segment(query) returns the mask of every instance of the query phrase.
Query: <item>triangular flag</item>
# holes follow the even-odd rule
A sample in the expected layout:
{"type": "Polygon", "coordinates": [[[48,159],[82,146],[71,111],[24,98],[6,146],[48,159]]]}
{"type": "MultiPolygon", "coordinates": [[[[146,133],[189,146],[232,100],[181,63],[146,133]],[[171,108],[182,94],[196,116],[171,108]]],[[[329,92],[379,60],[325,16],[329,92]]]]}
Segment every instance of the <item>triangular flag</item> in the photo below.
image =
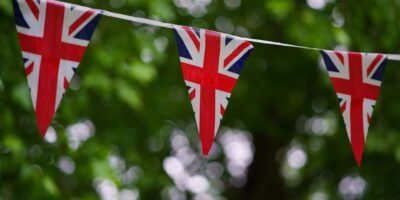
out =
{"type": "Polygon", "coordinates": [[[25,70],[35,111],[40,132],[43,137],[61,101],[63,95],[67,89],[70,82],[79,64],[87,46],[100,18],[100,11],[50,0],[43,0],[39,1],[33,0],[13,0],[15,20],[23,57],[24,61],[25,70]]]}
{"type": "Polygon", "coordinates": [[[199,132],[202,145],[202,151],[204,155],[208,155],[223,116],[228,104],[229,99],[238,79],[244,63],[253,48],[250,42],[235,38],[226,34],[188,27],[180,26],[174,26],[176,38],[183,75],[195,115],[197,126],[199,132]]]}
{"type": "Polygon", "coordinates": [[[361,166],[361,162],[369,126],[373,112],[374,106],[379,96],[381,84],[384,72],[387,56],[382,54],[357,53],[353,52],[325,51],[321,51],[324,62],[326,68],[337,95],[341,111],[344,119],[346,130],[352,146],[353,153],[357,162],[358,166],[361,166]]]}

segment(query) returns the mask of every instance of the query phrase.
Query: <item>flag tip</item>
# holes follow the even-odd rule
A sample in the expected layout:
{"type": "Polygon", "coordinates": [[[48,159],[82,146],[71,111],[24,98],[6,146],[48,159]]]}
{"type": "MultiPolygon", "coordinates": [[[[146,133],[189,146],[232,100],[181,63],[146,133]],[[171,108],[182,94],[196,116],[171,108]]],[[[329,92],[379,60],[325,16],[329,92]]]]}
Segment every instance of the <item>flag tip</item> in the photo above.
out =
{"type": "Polygon", "coordinates": [[[48,125],[44,125],[40,123],[38,123],[39,127],[37,128],[39,128],[39,132],[42,138],[43,140],[44,138],[48,128],[48,125]]]}
{"type": "Polygon", "coordinates": [[[47,131],[47,129],[40,129],[39,131],[42,138],[43,140],[47,131]]]}
{"type": "Polygon", "coordinates": [[[202,143],[202,152],[203,156],[208,156],[211,149],[213,143],[209,144],[206,144],[202,143]]]}
{"type": "Polygon", "coordinates": [[[39,130],[40,136],[41,134],[42,139],[44,138],[47,131],[51,124],[54,113],[47,113],[44,115],[39,115],[37,111],[36,114],[37,125],[39,130]]]}
{"type": "Polygon", "coordinates": [[[362,157],[361,156],[358,158],[356,158],[356,160],[358,168],[361,168],[362,157]]]}
{"type": "Polygon", "coordinates": [[[360,168],[361,166],[362,161],[363,151],[358,151],[360,152],[354,152],[354,156],[358,167],[360,168]]]}

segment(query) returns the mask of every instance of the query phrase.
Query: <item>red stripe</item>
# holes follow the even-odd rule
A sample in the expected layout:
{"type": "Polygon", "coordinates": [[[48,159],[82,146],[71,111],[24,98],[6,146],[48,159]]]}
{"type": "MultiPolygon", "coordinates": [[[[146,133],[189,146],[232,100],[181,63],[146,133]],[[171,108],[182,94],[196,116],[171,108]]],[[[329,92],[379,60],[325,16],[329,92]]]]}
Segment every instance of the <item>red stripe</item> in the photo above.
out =
{"type": "Polygon", "coordinates": [[[380,91],[380,87],[378,86],[372,85],[365,83],[358,88],[354,89],[352,86],[354,83],[354,81],[345,80],[340,78],[332,78],[334,77],[330,78],[335,90],[337,93],[341,93],[349,95],[353,95],[353,93],[359,93],[359,95],[369,99],[375,100],[378,98],[380,91]]]}
{"type": "Polygon", "coordinates": [[[42,55],[42,57],[49,57],[62,56],[63,59],[77,62],[81,62],[80,61],[87,47],[72,44],[68,43],[61,42],[61,44],[55,44],[60,43],[61,39],[56,42],[51,40],[47,38],[36,37],[27,35],[20,33],[18,33],[18,37],[21,44],[21,50],[27,52],[42,55]],[[49,45],[51,46],[45,46],[45,44],[49,45]],[[60,46],[60,48],[57,47],[60,46]]]}
{"type": "Polygon", "coordinates": [[[189,97],[191,101],[195,98],[196,94],[196,89],[193,90],[193,91],[189,93],[189,97]]]}
{"type": "Polygon", "coordinates": [[[34,65],[34,62],[32,62],[25,70],[26,76],[28,76],[32,73],[34,65]]]}
{"type": "MultiPolygon", "coordinates": [[[[215,127],[215,118],[216,90],[215,85],[209,84],[201,84],[200,101],[200,136],[202,143],[202,150],[204,155],[208,155],[208,153],[214,141],[215,127]]],[[[219,58],[220,54],[220,35],[206,35],[206,43],[204,63],[203,72],[203,83],[212,83],[217,79],[219,58]]],[[[207,30],[206,34],[209,32],[207,30]]]]}
{"type": "Polygon", "coordinates": [[[200,42],[199,38],[195,35],[194,31],[189,27],[183,26],[183,29],[186,31],[193,42],[193,43],[198,51],[200,51],[200,42]]]}
{"type": "Polygon", "coordinates": [[[338,57],[342,64],[343,66],[344,64],[344,57],[341,52],[337,51],[335,51],[335,55],[338,57]]]}
{"type": "Polygon", "coordinates": [[[223,116],[225,112],[225,109],[221,104],[220,108],[220,112],[222,116],[223,116]]]}
{"type": "Polygon", "coordinates": [[[31,36],[26,35],[22,33],[18,33],[18,37],[21,45],[21,50],[27,52],[38,54],[40,55],[42,38],[31,36]]]}
{"type": "MultiPolygon", "coordinates": [[[[354,53],[352,52],[348,53],[349,65],[349,80],[344,79],[340,78],[335,78],[331,77],[332,83],[337,93],[341,93],[346,94],[351,96],[351,100],[350,105],[347,105],[347,102],[341,106],[341,110],[343,113],[347,106],[351,106],[350,107],[350,133],[351,143],[354,155],[358,165],[360,166],[364,149],[365,143],[365,136],[368,130],[364,130],[363,105],[365,98],[375,100],[379,97],[380,88],[381,87],[365,83],[363,79],[363,65],[362,60],[363,58],[361,53],[354,53]]],[[[374,68],[383,57],[381,54],[375,58],[371,64],[367,69],[367,74],[371,74],[374,68]]],[[[341,61],[344,60],[341,53],[335,51],[335,53],[341,61]]],[[[370,122],[371,118],[368,114],[368,123],[370,122]]]]}
{"type": "Polygon", "coordinates": [[[340,108],[340,109],[342,113],[346,110],[347,104],[347,102],[343,103],[343,104],[340,108]]]}
{"type": "Polygon", "coordinates": [[[66,77],[64,77],[63,86],[65,91],[66,90],[68,89],[69,83],[66,77]]]}
{"type": "Polygon", "coordinates": [[[39,9],[36,4],[35,4],[33,0],[26,0],[26,2],[31,10],[33,14],[36,19],[37,21],[39,17],[39,9]]]}
{"type": "MultiPolygon", "coordinates": [[[[184,79],[188,81],[197,83],[201,85],[202,86],[211,87],[225,92],[232,93],[232,91],[236,85],[237,79],[227,76],[219,74],[204,74],[203,68],[202,68],[182,62],[181,61],[183,76],[184,74],[184,79]],[[207,78],[207,77],[211,77],[212,78],[207,78]]],[[[218,68],[218,63],[217,66],[218,68]]]]}
{"type": "Polygon", "coordinates": [[[368,66],[367,71],[367,75],[370,76],[370,75],[375,68],[376,70],[378,62],[381,61],[382,57],[383,59],[383,55],[382,54],[378,54],[370,65],[368,66]]]}
{"type": "MultiPolygon", "coordinates": [[[[22,50],[29,53],[36,54],[41,56],[41,63],[38,80],[38,92],[36,102],[36,115],[40,132],[43,137],[54,115],[55,110],[58,80],[58,76],[61,59],[79,62],[84,54],[86,47],[67,43],[62,41],[62,33],[63,29],[65,8],[64,4],[53,1],[46,1],[46,18],[43,38],[29,36],[19,33],[18,36],[20,40],[22,50]]],[[[63,80],[65,89],[68,87],[68,81],[63,80]]]]}
{"type": "Polygon", "coordinates": [[[64,19],[64,6],[56,6],[48,3],[46,15],[46,19],[50,19],[52,20],[46,20],[44,32],[44,40],[42,40],[41,50],[42,56],[41,65],[39,75],[38,92],[36,104],[36,114],[40,131],[43,137],[50,123],[55,112],[55,102],[57,90],[58,75],[60,60],[62,53],[62,46],[60,42],[62,37],[62,31],[64,19]]]}
{"type": "MultiPolygon", "coordinates": [[[[205,40],[206,48],[205,46],[204,67],[198,67],[187,63],[181,62],[183,75],[185,80],[199,84],[200,84],[200,94],[192,92],[188,95],[192,99],[196,95],[200,95],[200,111],[199,128],[200,138],[202,142],[202,150],[204,155],[207,155],[214,141],[214,136],[216,132],[215,128],[216,112],[216,90],[219,90],[231,93],[236,83],[237,79],[218,73],[219,62],[220,54],[221,54],[220,49],[221,39],[220,34],[207,31],[205,40]]],[[[222,115],[225,111],[221,106],[220,111],[222,115]]]]}
{"type": "Polygon", "coordinates": [[[234,50],[224,61],[224,66],[227,66],[233,59],[238,57],[239,54],[243,52],[243,50],[249,47],[250,45],[250,43],[248,42],[243,42],[239,47],[234,50]]]}
{"type": "Polygon", "coordinates": [[[363,88],[362,63],[362,55],[359,53],[349,53],[349,65],[350,79],[352,83],[351,87],[352,91],[351,103],[350,108],[350,123],[351,141],[353,152],[355,156],[358,165],[360,166],[363,152],[364,150],[364,136],[365,132],[363,124],[363,105],[364,97],[362,92],[363,88]]]}
{"type": "Polygon", "coordinates": [[[94,12],[91,10],[89,10],[87,11],[78,18],[69,28],[69,35],[71,34],[88,19],[92,16],[94,12]]]}

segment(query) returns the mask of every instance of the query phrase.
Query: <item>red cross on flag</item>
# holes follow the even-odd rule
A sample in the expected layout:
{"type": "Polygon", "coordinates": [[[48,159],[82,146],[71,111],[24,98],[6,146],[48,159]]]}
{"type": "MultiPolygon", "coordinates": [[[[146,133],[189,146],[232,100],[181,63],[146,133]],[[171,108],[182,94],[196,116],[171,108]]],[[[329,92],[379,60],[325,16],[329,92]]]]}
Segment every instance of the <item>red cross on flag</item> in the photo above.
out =
{"type": "Polygon", "coordinates": [[[40,132],[43,137],[47,129],[76,70],[100,18],[100,12],[95,10],[79,6],[72,5],[50,0],[43,0],[39,1],[33,0],[13,0],[15,20],[23,56],[24,60],[25,70],[40,132]]]}
{"type": "Polygon", "coordinates": [[[227,106],[229,99],[238,79],[244,63],[253,48],[250,42],[232,37],[226,34],[188,27],[180,26],[175,26],[175,34],[184,78],[195,115],[196,122],[199,132],[202,145],[202,151],[204,155],[208,154],[211,147],[227,106]]]}
{"type": "Polygon", "coordinates": [[[325,66],[327,70],[332,83],[337,94],[338,100],[345,124],[347,133],[351,143],[353,152],[358,165],[360,167],[369,126],[374,107],[379,95],[380,89],[385,67],[387,56],[382,54],[375,54],[348,52],[328,51],[321,51],[325,66]]]}

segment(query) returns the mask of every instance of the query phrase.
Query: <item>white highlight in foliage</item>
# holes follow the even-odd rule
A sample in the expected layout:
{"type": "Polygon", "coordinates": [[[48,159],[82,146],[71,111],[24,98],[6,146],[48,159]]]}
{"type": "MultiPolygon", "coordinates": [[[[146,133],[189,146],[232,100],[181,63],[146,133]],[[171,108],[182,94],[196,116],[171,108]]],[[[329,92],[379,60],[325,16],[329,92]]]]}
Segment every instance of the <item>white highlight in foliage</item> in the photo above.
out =
{"type": "Polygon", "coordinates": [[[161,199],[176,200],[186,200],[186,196],[184,192],[175,187],[171,187],[163,190],[162,194],[164,198],[161,199]]]}
{"type": "Polygon", "coordinates": [[[55,130],[54,128],[50,126],[47,130],[47,131],[44,138],[46,142],[53,144],[56,143],[57,139],[57,135],[55,130]]]}
{"type": "Polygon", "coordinates": [[[303,167],[307,161],[307,156],[302,148],[294,146],[287,152],[287,161],[290,167],[294,168],[295,169],[299,169],[303,167]]]}
{"type": "Polygon", "coordinates": [[[169,176],[174,177],[178,176],[184,171],[184,167],[181,161],[175,157],[168,157],[164,159],[163,163],[163,167],[165,171],[166,171],[169,176]]]}
{"type": "Polygon", "coordinates": [[[317,135],[325,135],[329,134],[330,126],[328,120],[322,117],[316,116],[314,116],[306,121],[305,124],[305,131],[317,135]]]}
{"type": "Polygon", "coordinates": [[[67,157],[63,156],[65,157],[61,157],[58,161],[57,166],[63,173],[68,174],[68,175],[73,173],[75,170],[75,164],[73,160],[71,158],[67,157]]]}
{"type": "Polygon", "coordinates": [[[312,200],[328,200],[328,195],[327,197],[326,193],[322,192],[316,192],[312,194],[311,199],[312,200]]]}
{"type": "Polygon", "coordinates": [[[241,5],[241,0],[224,0],[225,5],[229,8],[234,9],[239,8],[241,5]]]}
{"type": "Polygon", "coordinates": [[[191,192],[196,193],[202,193],[207,191],[209,187],[209,183],[207,179],[203,176],[199,175],[196,175],[188,179],[187,183],[187,187],[191,192]]]}
{"type": "Polygon", "coordinates": [[[254,148],[252,145],[251,139],[247,133],[237,130],[227,130],[220,138],[221,143],[225,154],[228,159],[227,167],[229,172],[232,176],[239,177],[245,176],[246,171],[248,166],[250,165],[253,160],[254,152],[254,148]]]}
{"type": "Polygon", "coordinates": [[[122,190],[119,194],[119,200],[135,200],[139,199],[139,192],[137,190],[133,190],[126,189],[122,190]]]}
{"type": "Polygon", "coordinates": [[[111,180],[105,179],[95,179],[94,184],[97,192],[100,196],[102,200],[117,200],[119,195],[118,190],[115,184],[111,180]]]}
{"type": "Polygon", "coordinates": [[[204,15],[208,12],[207,8],[208,6],[211,2],[211,0],[174,0],[175,5],[180,8],[186,9],[189,14],[195,17],[200,17],[204,15]]]}
{"type": "Polygon", "coordinates": [[[118,188],[114,182],[108,179],[98,178],[96,178],[93,183],[94,186],[97,192],[102,200],[138,200],[140,195],[138,190],[136,189],[123,189],[119,192],[118,188]]]}
{"type": "Polygon", "coordinates": [[[333,25],[337,27],[342,27],[345,23],[345,19],[343,15],[339,10],[338,8],[334,8],[332,12],[333,25]]]}
{"type": "Polygon", "coordinates": [[[218,162],[213,162],[208,164],[205,170],[206,175],[211,178],[216,179],[221,177],[224,171],[224,167],[218,162]]]}
{"type": "Polygon", "coordinates": [[[92,122],[88,120],[84,120],[84,121],[77,123],[74,124],[67,127],[67,134],[69,145],[72,149],[77,150],[81,144],[81,143],[85,141],[94,135],[95,129],[95,128],[92,122]]]}
{"type": "Polygon", "coordinates": [[[206,193],[203,193],[195,195],[194,200],[213,200],[216,198],[214,198],[209,194],[206,193]]]}
{"type": "Polygon", "coordinates": [[[327,0],[307,0],[307,4],[310,5],[308,6],[314,9],[320,10],[324,8],[325,7],[327,2],[325,1],[327,0]]]}
{"type": "Polygon", "coordinates": [[[342,179],[339,184],[339,191],[342,195],[344,199],[354,199],[357,197],[362,196],[362,195],[364,192],[366,186],[366,182],[365,181],[362,177],[356,176],[347,176],[342,179]]]}
{"type": "Polygon", "coordinates": [[[112,168],[119,173],[123,172],[125,169],[126,168],[125,161],[123,158],[117,155],[112,155],[108,157],[108,160],[111,167],[112,168]]]}
{"type": "Polygon", "coordinates": [[[172,148],[176,151],[183,147],[189,146],[189,142],[187,138],[182,131],[178,130],[174,130],[173,133],[173,137],[172,135],[171,142],[172,148]]]}

